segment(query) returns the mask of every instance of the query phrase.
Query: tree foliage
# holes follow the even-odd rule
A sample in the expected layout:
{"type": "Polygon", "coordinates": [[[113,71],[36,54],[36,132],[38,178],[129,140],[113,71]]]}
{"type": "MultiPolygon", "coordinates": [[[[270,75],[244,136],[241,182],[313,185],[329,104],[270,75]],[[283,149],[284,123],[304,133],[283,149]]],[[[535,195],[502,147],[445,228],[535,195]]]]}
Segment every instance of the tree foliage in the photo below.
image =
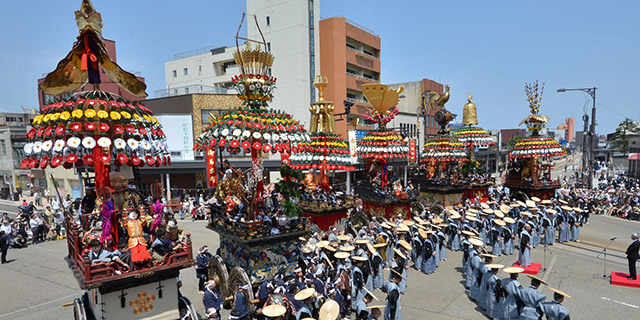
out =
{"type": "Polygon", "coordinates": [[[617,147],[625,154],[629,151],[629,137],[635,135],[640,134],[640,125],[627,117],[625,120],[621,122],[612,137],[612,144],[617,147]]]}
{"type": "Polygon", "coordinates": [[[519,135],[515,135],[510,141],[509,139],[508,145],[509,145],[512,150],[515,146],[523,137],[519,135]]]}

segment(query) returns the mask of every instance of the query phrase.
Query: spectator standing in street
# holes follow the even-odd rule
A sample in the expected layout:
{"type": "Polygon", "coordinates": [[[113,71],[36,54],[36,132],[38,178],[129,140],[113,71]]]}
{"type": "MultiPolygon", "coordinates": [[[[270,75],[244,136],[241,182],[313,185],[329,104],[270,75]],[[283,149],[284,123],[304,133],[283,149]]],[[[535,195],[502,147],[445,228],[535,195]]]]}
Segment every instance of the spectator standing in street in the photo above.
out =
{"type": "Polygon", "coordinates": [[[26,200],[23,200],[23,206],[19,209],[21,209],[23,215],[26,216],[27,219],[31,218],[34,212],[35,207],[33,204],[33,202],[29,202],[31,203],[27,204],[26,200]]]}
{"type": "Polygon", "coordinates": [[[61,204],[58,198],[54,198],[50,201],[51,205],[51,206],[55,212],[58,212],[60,210],[61,206],[61,204]]]}
{"type": "Polygon", "coordinates": [[[37,190],[34,194],[34,197],[36,206],[42,206],[42,196],[40,192],[38,191],[37,190]]]}
{"type": "Polygon", "coordinates": [[[6,257],[9,245],[8,242],[5,237],[5,233],[4,231],[0,231],[0,252],[1,263],[4,264],[9,262],[6,259],[6,257]]]}
{"type": "Polygon", "coordinates": [[[51,203],[50,198],[50,193],[48,189],[45,189],[43,193],[44,197],[49,204],[51,203]]]}
{"type": "Polygon", "coordinates": [[[0,226],[0,231],[4,232],[3,238],[5,238],[7,240],[8,246],[11,246],[11,240],[13,232],[11,225],[10,220],[6,219],[4,219],[3,218],[2,223],[0,226]]]}
{"type": "Polygon", "coordinates": [[[29,218],[29,226],[32,232],[32,244],[37,244],[38,242],[39,237],[37,233],[38,225],[38,223],[35,216],[33,216],[29,218]]]}

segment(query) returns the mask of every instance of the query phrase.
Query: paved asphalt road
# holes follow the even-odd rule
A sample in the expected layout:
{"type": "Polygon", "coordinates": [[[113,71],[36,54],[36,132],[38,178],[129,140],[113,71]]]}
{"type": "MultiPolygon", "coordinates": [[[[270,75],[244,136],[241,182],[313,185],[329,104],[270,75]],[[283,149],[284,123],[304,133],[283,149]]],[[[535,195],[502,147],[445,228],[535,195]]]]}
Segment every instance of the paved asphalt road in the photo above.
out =
{"type": "MultiPolygon", "coordinates": [[[[609,285],[609,279],[593,278],[603,274],[603,258],[595,258],[611,237],[618,237],[608,249],[607,275],[612,271],[628,272],[624,253],[632,232],[640,232],[640,223],[608,217],[591,217],[590,224],[582,228],[580,243],[558,244],[548,247],[546,258],[547,272],[539,273],[553,288],[558,288],[572,295],[574,299],[566,299],[564,304],[570,311],[573,319],[638,319],[640,315],[640,289],[609,285]]],[[[10,250],[8,256],[13,262],[0,266],[0,319],[72,319],[71,308],[62,308],[62,304],[80,296],[81,291],[63,259],[66,254],[66,241],[54,241],[30,246],[26,249],[10,250]]],[[[408,276],[409,284],[407,292],[402,298],[402,319],[486,319],[485,315],[467,298],[460,269],[461,252],[448,252],[448,259],[440,265],[436,273],[428,276],[411,269],[408,276]]],[[[184,221],[179,224],[191,234],[195,249],[205,244],[216,249],[220,242],[216,234],[206,229],[203,221],[184,221]]],[[[184,285],[182,291],[202,313],[201,297],[197,292],[197,285],[194,268],[182,270],[181,275],[184,285]]],[[[543,263],[545,259],[543,246],[533,249],[533,262],[543,263]]],[[[504,256],[497,259],[497,263],[509,265],[516,261],[517,256],[504,256]]],[[[15,204],[0,203],[0,210],[15,212],[15,204]]],[[[551,291],[543,287],[541,292],[552,297],[551,291]]],[[[377,290],[376,295],[384,302],[384,294],[377,290]]],[[[521,276],[521,282],[528,286],[528,278],[521,276]]],[[[499,277],[503,278],[507,275],[501,272],[499,277]]]]}

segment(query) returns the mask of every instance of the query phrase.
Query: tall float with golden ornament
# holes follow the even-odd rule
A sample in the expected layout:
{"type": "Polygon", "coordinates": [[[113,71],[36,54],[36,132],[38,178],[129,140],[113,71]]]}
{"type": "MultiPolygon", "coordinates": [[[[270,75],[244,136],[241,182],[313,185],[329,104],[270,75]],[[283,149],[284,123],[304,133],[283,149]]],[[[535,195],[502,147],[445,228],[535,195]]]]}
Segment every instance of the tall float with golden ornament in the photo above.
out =
{"type": "MultiPolygon", "coordinates": [[[[216,118],[212,118],[195,143],[194,149],[208,153],[208,165],[219,166],[220,159],[215,157],[216,151],[223,150],[233,153],[251,155],[251,167],[245,170],[229,166],[225,168],[224,176],[217,185],[214,202],[207,204],[211,214],[207,228],[219,234],[220,244],[219,255],[214,256],[209,265],[209,278],[217,280],[217,288],[222,296],[225,308],[230,308],[238,287],[250,284],[255,285],[273,278],[281,270],[287,274],[292,274],[298,263],[299,254],[298,239],[309,232],[308,218],[281,214],[273,216],[267,214],[267,202],[271,200],[271,190],[264,184],[263,171],[263,159],[271,155],[303,151],[313,140],[300,123],[285,112],[269,108],[276,82],[276,77],[269,75],[275,56],[265,50],[267,44],[264,38],[257,40],[247,39],[236,34],[236,50],[234,57],[236,64],[240,66],[241,73],[231,78],[244,106],[228,110],[216,118]],[[238,40],[246,40],[242,47],[238,40]]],[[[253,290],[247,290],[246,297],[252,310],[258,306],[253,305],[253,290]]],[[[243,14],[238,33],[247,16],[243,14]]]]}
{"type": "Polygon", "coordinates": [[[291,168],[302,170],[307,170],[304,180],[305,189],[301,192],[298,204],[307,218],[322,231],[328,231],[330,227],[347,217],[347,210],[354,207],[355,203],[353,196],[347,194],[346,190],[340,190],[331,180],[335,181],[336,175],[340,173],[350,174],[355,168],[350,152],[348,143],[336,131],[335,120],[333,114],[334,106],[333,102],[324,99],[324,90],[328,83],[328,79],[322,75],[318,75],[314,80],[314,85],[318,90],[318,100],[311,103],[310,109],[311,117],[309,132],[310,142],[303,142],[294,147],[288,163],[291,168]]]}
{"type": "Polygon", "coordinates": [[[373,107],[363,116],[378,126],[376,130],[370,131],[358,142],[356,150],[357,156],[365,161],[365,177],[359,179],[355,185],[355,192],[362,201],[364,212],[371,212],[378,216],[389,218],[399,215],[406,216],[410,215],[410,204],[416,198],[417,192],[407,192],[402,180],[397,174],[398,170],[391,170],[391,165],[395,160],[397,164],[407,165],[402,160],[409,157],[409,149],[406,139],[397,131],[385,127],[398,113],[397,104],[403,88],[397,90],[389,89],[386,85],[373,83],[362,85],[362,91],[366,98],[373,107]]]}
{"type": "Polygon", "coordinates": [[[542,135],[540,132],[548,121],[549,117],[540,113],[541,100],[544,87],[544,83],[540,87],[537,81],[533,83],[525,83],[525,90],[528,100],[531,114],[522,120],[520,125],[525,124],[532,134],[519,140],[509,155],[509,166],[504,185],[510,188],[512,195],[521,192],[530,197],[537,197],[541,199],[549,199],[553,197],[556,189],[560,187],[560,180],[551,178],[551,173],[555,160],[566,157],[566,151],[553,138],[542,135]]]}
{"type": "MultiPolygon", "coordinates": [[[[92,175],[98,195],[95,212],[81,216],[82,224],[77,224],[71,213],[65,212],[68,252],[67,261],[81,289],[85,290],[84,296],[64,305],[73,307],[75,319],[197,319],[197,313],[187,298],[179,296],[177,279],[181,269],[191,267],[194,263],[189,233],[176,249],[160,259],[135,261],[126,267],[111,260],[99,263],[90,259],[92,249],[86,240],[92,238],[106,250],[117,250],[119,224],[144,222],[133,215],[121,205],[115,205],[109,171],[119,171],[127,167],[171,165],[162,128],[151,111],[138,101],[130,101],[113,93],[101,91],[100,84],[102,71],[121,87],[137,97],[146,97],[145,85],[132,74],[125,71],[110,59],[102,38],[102,19],[89,0],[83,0],[79,11],[75,12],[79,35],[71,51],[39,86],[47,95],[62,96],[57,102],[44,106],[34,119],[24,149],[27,158],[21,163],[21,168],[59,168],[83,170],[87,176],[92,175]],[[93,91],[77,92],[87,84],[92,85],[93,91]],[[89,224],[95,220],[101,220],[101,226],[89,224]]],[[[165,224],[162,207],[142,208],[142,211],[156,212],[155,227],[165,224]]],[[[133,192],[114,186],[118,195],[127,195],[126,201],[140,199],[133,192]]],[[[162,196],[161,184],[151,189],[156,199],[162,196]]],[[[120,177],[124,174],[120,172],[113,175],[120,177]]],[[[126,176],[123,186],[127,187],[126,176]]]]}

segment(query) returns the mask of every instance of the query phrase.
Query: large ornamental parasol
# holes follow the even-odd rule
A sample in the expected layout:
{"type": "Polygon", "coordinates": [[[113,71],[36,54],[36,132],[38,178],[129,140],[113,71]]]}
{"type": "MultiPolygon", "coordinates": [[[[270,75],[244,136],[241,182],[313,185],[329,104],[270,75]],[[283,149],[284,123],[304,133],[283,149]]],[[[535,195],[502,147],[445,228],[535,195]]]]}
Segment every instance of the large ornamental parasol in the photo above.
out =
{"type": "Polygon", "coordinates": [[[55,70],[47,75],[40,87],[46,94],[55,95],[73,92],[88,82],[97,90],[72,94],[60,101],[42,107],[39,115],[33,119],[33,127],[28,133],[24,151],[27,158],[21,162],[21,168],[70,167],[94,168],[96,188],[109,187],[108,173],[110,165],[121,166],[157,166],[170,164],[164,133],[159,123],[150,110],[139,102],[131,101],[112,93],[99,91],[100,80],[100,70],[104,70],[113,81],[126,90],[139,97],[146,97],[144,90],[146,86],[133,75],[124,71],[110,59],[103,43],[101,15],[95,11],[89,0],[84,0],[80,11],[76,11],[76,20],[79,30],[78,40],[69,54],[60,62],[55,70]]]}
{"type": "Polygon", "coordinates": [[[515,145],[514,150],[510,154],[511,158],[528,158],[545,157],[543,158],[558,156],[565,156],[565,151],[559,144],[559,143],[552,138],[548,137],[531,137],[522,139],[515,145]]]}
{"type": "MultiPolygon", "coordinates": [[[[218,117],[211,117],[209,125],[205,128],[194,144],[194,150],[203,151],[217,147],[226,149],[232,153],[250,153],[252,160],[252,168],[249,173],[248,189],[254,192],[252,209],[257,209],[255,204],[262,199],[263,183],[263,153],[288,153],[294,148],[302,147],[302,143],[310,143],[311,139],[299,122],[284,112],[266,108],[273,97],[272,92],[275,87],[276,78],[268,75],[274,59],[272,54],[262,50],[267,47],[264,37],[259,41],[247,39],[246,47],[241,50],[237,40],[241,38],[236,33],[236,46],[237,50],[234,54],[234,60],[241,68],[241,74],[233,77],[232,80],[244,107],[228,110],[218,117]],[[259,43],[255,49],[251,49],[251,42],[259,43]]],[[[244,20],[245,15],[243,15],[241,26],[244,20]]]]}
{"type": "Polygon", "coordinates": [[[461,141],[463,145],[473,148],[480,148],[487,147],[495,145],[495,143],[487,131],[479,127],[473,126],[464,127],[453,133],[453,136],[461,141]]]}
{"type": "Polygon", "coordinates": [[[373,107],[369,112],[365,113],[364,117],[373,122],[378,124],[379,128],[373,131],[369,131],[358,143],[356,150],[357,155],[366,160],[373,160],[379,162],[382,166],[382,184],[383,188],[387,184],[386,165],[389,159],[398,158],[407,158],[409,155],[409,147],[401,134],[394,130],[390,130],[386,129],[386,124],[394,118],[398,113],[396,106],[399,100],[399,96],[403,88],[396,90],[388,89],[386,85],[373,83],[375,84],[365,84],[361,87],[364,95],[373,107]]]}
{"type": "Polygon", "coordinates": [[[421,161],[425,162],[431,161],[442,162],[469,161],[463,147],[463,143],[455,137],[450,135],[440,135],[431,138],[426,142],[422,153],[422,157],[421,161]]]}
{"type": "Polygon", "coordinates": [[[358,143],[356,150],[357,155],[365,159],[370,159],[384,161],[395,158],[406,158],[409,154],[409,148],[401,134],[394,130],[390,130],[386,129],[386,124],[392,120],[398,113],[396,106],[399,100],[399,96],[403,89],[396,90],[388,89],[386,85],[378,84],[363,84],[362,90],[366,98],[374,106],[369,112],[365,113],[364,117],[373,122],[378,124],[379,128],[373,131],[369,131],[358,143]]]}
{"type": "Polygon", "coordinates": [[[331,170],[342,170],[351,171],[355,169],[351,159],[349,147],[347,143],[340,134],[335,133],[335,121],[332,113],[334,109],[333,102],[324,100],[324,89],[328,84],[327,78],[322,75],[318,75],[314,80],[314,85],[318,90],[318,101],[311,103],[310,111],[312,116],[309,129],[310,141],[300,143],[292,149],[292,154],[289,159],[289,166],[295,169],[319,169],[324,173],[324,169],[331,170]]]}

